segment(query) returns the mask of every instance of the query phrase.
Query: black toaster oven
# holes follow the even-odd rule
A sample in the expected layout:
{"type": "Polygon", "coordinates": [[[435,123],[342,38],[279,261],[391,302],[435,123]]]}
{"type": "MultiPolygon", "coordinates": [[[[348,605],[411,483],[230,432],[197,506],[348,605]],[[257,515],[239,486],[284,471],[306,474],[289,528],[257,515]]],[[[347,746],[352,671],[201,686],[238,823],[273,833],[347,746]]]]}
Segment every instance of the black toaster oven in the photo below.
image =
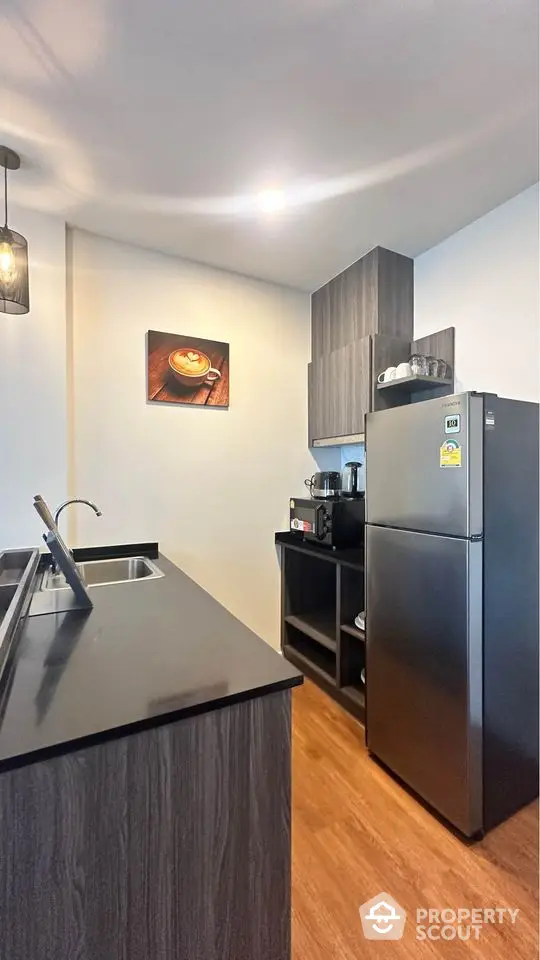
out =
{"type": "Polygon", "coordinates": [[[341,499],[335,500],[299,499],[290,499],[290,530],[303,535],[304,539],[332,548],[359,547],[364,543],[365,499],[341,499]]]}

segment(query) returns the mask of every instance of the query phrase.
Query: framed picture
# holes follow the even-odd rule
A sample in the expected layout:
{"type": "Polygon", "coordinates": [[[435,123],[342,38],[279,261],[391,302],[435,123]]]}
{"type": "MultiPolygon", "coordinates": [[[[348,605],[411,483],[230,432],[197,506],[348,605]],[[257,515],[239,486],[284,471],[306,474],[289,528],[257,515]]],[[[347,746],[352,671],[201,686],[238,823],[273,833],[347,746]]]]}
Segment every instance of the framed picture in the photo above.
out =
{"type": "Polygon", "coordinates": [[[222,342],[194,337],[150,330],[147,334],[147,397],[148,401],[223,407],[229,407],[229,344],[222,342]]]}

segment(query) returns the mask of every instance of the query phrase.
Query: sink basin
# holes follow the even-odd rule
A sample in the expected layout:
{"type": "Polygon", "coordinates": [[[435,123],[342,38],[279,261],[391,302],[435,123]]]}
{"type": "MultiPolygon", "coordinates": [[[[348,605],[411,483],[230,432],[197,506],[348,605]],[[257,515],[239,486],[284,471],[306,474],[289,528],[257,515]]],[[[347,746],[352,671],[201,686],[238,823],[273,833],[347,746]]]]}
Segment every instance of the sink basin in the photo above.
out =
{"type": "MultiPolygon", "coordinates": [[[[84,584],[88,587],[160,578],[163,574],[152,561],[144,557],[131,557],[115,559],[87,561],[78,563],[77,566],[84,584]]],[[[62,573],[53,574],[49,568],[44,575],[41,590],[52,590],[67,589],[68,585],[62,573]]]]}

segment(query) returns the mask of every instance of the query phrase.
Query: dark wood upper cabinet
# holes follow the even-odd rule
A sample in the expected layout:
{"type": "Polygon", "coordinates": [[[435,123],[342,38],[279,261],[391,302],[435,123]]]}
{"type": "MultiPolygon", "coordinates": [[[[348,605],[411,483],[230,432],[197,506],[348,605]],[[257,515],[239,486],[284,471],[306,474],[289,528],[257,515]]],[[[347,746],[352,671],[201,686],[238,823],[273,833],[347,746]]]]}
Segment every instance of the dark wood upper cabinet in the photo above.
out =
{"type": "Polygon", "coordinates": [[[308,393],[309,445],[353,441],[363,434],[366,413],[453,391],[453,383],[424,390],[421,396],[412,397],[401,384],[394,390],[377,389],[377,376],[382,370],[408,360],[412,353],[430,354],[445,360],[453,372],[454,358],[454,328],[449,328],[418,340],[413,341],[414,276],[412,259],[381,247],[377,247],[313,294],[311,298],[312,360],[308,368],[308,393]]]}
{"type": "Polygon", "coordinates": [[[312,334],[312,361],[342,347],[371,335],[380,334],[411,341],[413,337],[413,260],[407,257],[381,247],[376,247],[312,295],[311,302],[312,334]]]}
{"type": "Polygon", "coordinates": [[[332,419],[333,415],[332,388],[330,381],[330,365],[327,357],[321,357],[308,364],[308,422],[309,446],[312,446],[315,440],[334,436],[332,419]]]}
{"type": "Polygon", "coordinates": [[[364,415],[369,412],[371,395],[370,356],[371,345],[369,336],[359,341],[352,342],[314,360],[308,365],[308,403],[309,445],[318,440],[356,435],[364,432],[364,415]]]}
{"type": "Polygon", "coordinates": [[[408,356],[408,347],[413,335],[413,260],[378,246],[314,293],[311,300],[312,342],[312,360],[308,370],[309,443],[332,438],[352,437],[363,433],[365,415],[372,409],[373,399],[372,368],[373,337],[408,343],[403,352],[408,356]]]}

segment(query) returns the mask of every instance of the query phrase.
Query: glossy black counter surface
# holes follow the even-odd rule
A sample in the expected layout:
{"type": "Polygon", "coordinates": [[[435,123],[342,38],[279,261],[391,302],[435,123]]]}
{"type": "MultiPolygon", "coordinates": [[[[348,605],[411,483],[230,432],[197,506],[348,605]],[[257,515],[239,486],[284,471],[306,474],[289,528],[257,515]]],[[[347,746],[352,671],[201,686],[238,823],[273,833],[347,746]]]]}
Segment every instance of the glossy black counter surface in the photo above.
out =
{"type": "Polygon", "coordinates": [[[31,762],[117,736],[302,683],[302,675],[185,574],[160,554],[155,562],[165,577],[92,588],[93,610],[30,616],[24,627],[0,706],[0,770],[31,762]]]}

